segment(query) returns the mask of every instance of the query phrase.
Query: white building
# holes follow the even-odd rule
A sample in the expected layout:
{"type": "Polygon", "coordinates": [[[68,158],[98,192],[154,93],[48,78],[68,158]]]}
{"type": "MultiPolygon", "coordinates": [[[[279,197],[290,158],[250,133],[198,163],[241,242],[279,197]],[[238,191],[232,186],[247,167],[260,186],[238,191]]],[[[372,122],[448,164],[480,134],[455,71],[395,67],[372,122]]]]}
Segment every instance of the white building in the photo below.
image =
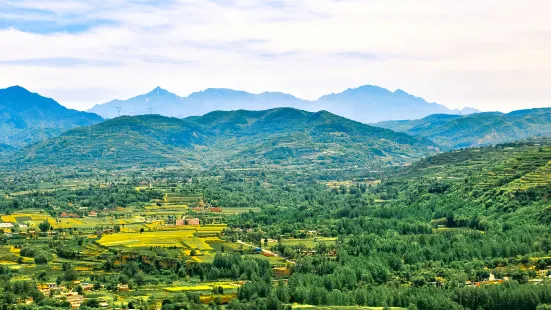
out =
{"type": "Polygon", "coordinates": [[[0,229],[7,228],[12,228],[15,226],[11,223],[0,223],[0,229]]]}

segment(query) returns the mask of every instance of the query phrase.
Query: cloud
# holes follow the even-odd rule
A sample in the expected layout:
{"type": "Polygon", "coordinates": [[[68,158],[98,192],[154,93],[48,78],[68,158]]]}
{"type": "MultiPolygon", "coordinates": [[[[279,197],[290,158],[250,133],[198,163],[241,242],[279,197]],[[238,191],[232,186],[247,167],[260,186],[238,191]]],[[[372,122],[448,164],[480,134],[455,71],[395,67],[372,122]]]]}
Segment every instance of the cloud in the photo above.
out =
{"type": "Polygon", "coordinates": [[[551,4],[543,0],[511,1],[479,0],[451,1],[429,0],[410,1],[390,0],[300,0],[200,0],[146,1],[133,0],[90,1],[50,0],[0,0],[0,86],[19,84],[34,89],[41,89],[62,103],[75,108],[84,108],[119,97],[132,97],[158,85],[182,95],[209,87],[226,87],[258,92],[267,90],[282,91],[307,99],[314,99],[321,95],[365,84],[374,84],[393,89],[400,88],[419,96],[453,107],[474,106],[483,110],[508,110],[543,105],[551,100],[551,64],[548,60],[551,50],[551,27],[546,16],[551,4]],[[68,96],[66,89],[94,89],[98,94],[77,100],[75,95],[68,96]],[[538,10],[525,10],[536,6],[538,10]]]}
{"type": "Polygon", "coordinates": [[[118,62],[108,61],[94,60],[62,57],[60,58],[52,58],[25,59],[13,60],[0,60],[0,64],[10,65],[17,66],[19,65],[30,66],[61,67],[88,66],[115,66],[119,64],[118,62]]]}

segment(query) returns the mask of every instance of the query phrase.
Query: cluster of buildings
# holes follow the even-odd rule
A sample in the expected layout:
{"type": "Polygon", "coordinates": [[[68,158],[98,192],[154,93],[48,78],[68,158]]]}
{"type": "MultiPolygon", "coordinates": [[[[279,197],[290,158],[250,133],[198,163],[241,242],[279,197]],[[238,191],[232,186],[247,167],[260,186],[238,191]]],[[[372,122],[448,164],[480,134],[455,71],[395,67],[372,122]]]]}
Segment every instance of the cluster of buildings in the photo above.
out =
{"type": "MultiPolygon", "coordinates": [[[[59,300],[63,300],[69,302],[72,309],[76,309],[81,307],[85,300],[85,297],[77,292],[70,290],[66,286],[62,285],[58,285],[54,282],[50,283],[43,283],[38,285],[38,290],[46,296],[51,296],[59,300]]],[[[78,281],[73,281],[73,285],[80,285],[84,291],[90,291],[94,289],[94,285],[90,283],[82,283],[78,281]]],[[[99,307],[104,308],[109,308],[109,303],[104,300],[99,300],[99,307]]],[[[118,284],[118,291],[129,291],[128,285],[118,284]]],[[[103,290],[104,285],[100,286],[103,290]]]]}
{"type": "Polygon", "coordinates": [[[203,200],[199,200],[201,201],[198,201],[196,206],[191,209],[192,210],[195,212],[208,213],[208,212],[215,213],[222,213],[223,209],[220,207],[214,207],[207,203],[206,204],[203,200]]]}
{"type": "MultiPolygon", "coordinates": [[[[52,296],[57,299],[61,300],[65,300],[70,303],[72,309],[80,308],[80,307],[84,301],[84,296],[80,295],[76,292],[70,290],[63,285],[58,285],[54,282],[50,283],[38,284],[38,290],[46,296],[52,296]]],[[[86,283],[82,283],[81,285],[84,290],[91,290],[94,286],[86,283]]]]}
{"type": "Polygon", "coordinates": [[[31,229],[28,225],[22,224],[15,224],[8,222],[0,222],[0,230],[6,237],[10,238],[15,237],[13,238],[20,237],[33,237],[39,234],[42,235],[47,235],[51,236],[59,234],[57,231],[53,231],[41,232],[35,227],[31,227],[31,229]]]}
{"type": "MultiPolygon", "coordinates": [[[[511,279],[512,278],[508,276],[504,276],[498,279],[494,273],[490,273],[489,278],[479,281],[466,281],[466,286],[475,287],[479,287],[483,285],[489,285],[500,284],[511,279]]],[[[545,269],[537,270],[537,278],[529,279],[528,282],[529,283],[536,285],[542,284],[545,279],[551,279],[551,266],[549,266],[545,269]]],[[[535,269],[535,266],[532,266],[527,269],[535,269]]]]}

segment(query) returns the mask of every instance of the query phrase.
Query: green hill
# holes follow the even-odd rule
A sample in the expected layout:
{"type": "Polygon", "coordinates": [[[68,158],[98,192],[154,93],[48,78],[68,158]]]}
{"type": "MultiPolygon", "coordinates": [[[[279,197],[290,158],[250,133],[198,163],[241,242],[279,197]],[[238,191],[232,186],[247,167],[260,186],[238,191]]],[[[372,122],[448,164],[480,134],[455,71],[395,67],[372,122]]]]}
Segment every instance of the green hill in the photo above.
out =
{"type": "Polygon", "coordinates": [[[9,161],[11,165],[86,165],[90,164],[120,166],[147,165],[180,165],[198,167],[222,165],[233,167],[253,167],[261,165],[291,166],[296,165],[316,165],[328,167],[356,166],[375,167],[406,163],[438,151],[434,144],[423,138],[418,138],[349,120],[326,112],[312,113],[289,108],[278,108],[264,111],[247,111],[213,112],[201,117],[179,119],[153,115],[119,117],[93,126],[74,129],[50,140],[38,143],[17,152],[9,161]]]}
{"type": "Polygon", "coordinates": [[[551,109],[544,108],[515,111],[507,114],[496,112],[480,113],[464,116],[435,114],[419,120],[390,121],[373,124],[376,126],[427,138],[434,142],[444,149],[454,149],[466,147],[491,145],[536,137],[547,136],[551,134],[551,109]]]}
{"type": "Polygon", "coordinates": [[[345,165],[366,167],[366,162],[373,166],[405,163],[425,155],[434,153],[438,150],[428,141],[388,130],[370,126],[323,111],[315,113],[289,108],[279,108],[265,111],[253,111],[213,112],[192,120],[214,134],[214,149],[223,150],[226,155],[224,159],[226,164],[245,167],[258,164],[269,165],[302,165],[317,164],[328,167],[345,165]]]}
{"type": "Polygon", "coordinates": [[[442,219],[448,227],[459,226],[483,227],[491,219],[500,218],[512,224],[540,222],[547,224],[551,223],[551,208],[549,208],[548,194],[551,189],[551,139],[538,139],[525,142],[504,144],[493,147],[471,148],[443,153],[423,159],[406,168],[391,172],[379,190],[388,193],[388,198],[406,202],[409,207],[438,211],[430,216],[435,220],[442,219]]]}
{"type": "Polygon", "coordinates": [[[52,165],[65,166],[94,165],[126,166],[139,164],[148,165],[156,165],[177,164],[181,158],[186,158],[182,149],[189,148],[195,143],[201,143],[203,139],[200,130],[196,125],[183,120],[152,115],[133,117],[123,116],[92,126],[78,128],[67,132],[55,138],[38,143],[18,151],[14,155],[11,163],[19,163],[25,165],[52,165]]]}

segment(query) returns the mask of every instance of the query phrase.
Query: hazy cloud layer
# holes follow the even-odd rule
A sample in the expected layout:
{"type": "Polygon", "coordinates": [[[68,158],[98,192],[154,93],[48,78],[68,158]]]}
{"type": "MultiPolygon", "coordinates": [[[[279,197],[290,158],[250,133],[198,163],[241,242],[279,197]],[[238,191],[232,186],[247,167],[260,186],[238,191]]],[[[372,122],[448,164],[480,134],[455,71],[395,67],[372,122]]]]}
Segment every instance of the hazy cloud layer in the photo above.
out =
{"type": "Polygon", "coordinates": [[[148,1],[140,0],[74,1],[0,0],[0,88],[18,84],[56,99],[67,106],[81,109],[116,98],[123,99],[146,92],[159,85],[180,95],[210,87],[223,87],[258,92],[267,90],[287,92],[306,99],[315,99],[320,95],[366,84],[373,84],[392,89],[401,88],[411,93],[453,107],[473,106],[482,110],[508,110],[551,105],[551,24],[548,19],[551,3],[544,0],[510,1],[478,0],[451,1],[431,0],[406,1],[398,0],[242,0],[214,0],[148,1]]]}

